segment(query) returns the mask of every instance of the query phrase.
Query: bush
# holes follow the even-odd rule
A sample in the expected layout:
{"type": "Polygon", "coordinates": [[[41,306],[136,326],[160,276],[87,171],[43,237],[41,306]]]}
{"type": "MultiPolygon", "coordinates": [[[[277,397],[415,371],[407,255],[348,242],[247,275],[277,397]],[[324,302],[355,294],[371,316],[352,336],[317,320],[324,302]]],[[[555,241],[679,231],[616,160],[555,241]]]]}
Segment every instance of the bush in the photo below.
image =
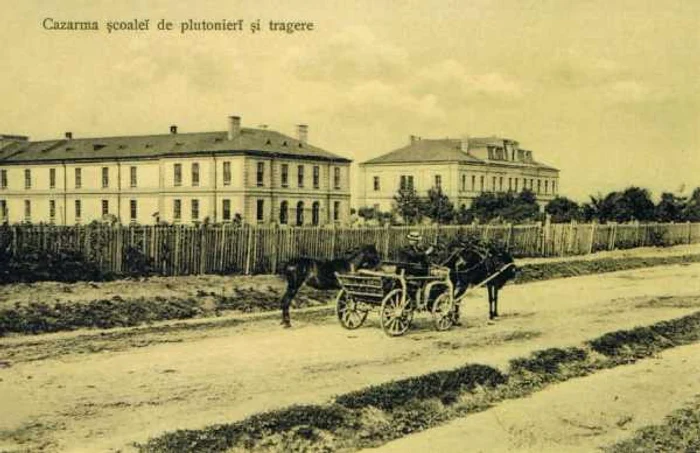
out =
{"type": "Polygon", "coordinates": [[[40,249],[33,247],[28,247],[13,255],[5,252],[0,263],[0,284],[15,283],[29,283],[49,280],[63,282],[90,281],[107,280],[113,278],[111,274],[103,272],[98,264],[86,258],[78,250],[66,249],[55,251],[40,249]]]}

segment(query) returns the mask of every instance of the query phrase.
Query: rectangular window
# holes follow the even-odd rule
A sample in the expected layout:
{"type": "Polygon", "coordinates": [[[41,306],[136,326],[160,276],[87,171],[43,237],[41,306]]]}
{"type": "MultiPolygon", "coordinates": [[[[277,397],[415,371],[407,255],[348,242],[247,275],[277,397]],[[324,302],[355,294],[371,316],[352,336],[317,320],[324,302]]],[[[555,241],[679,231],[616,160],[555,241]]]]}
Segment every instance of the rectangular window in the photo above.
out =
{"type": "Polygon", "coordinates": [[[181,210],[182,206],[181,201],[180,199],[174,199],[173,204],[173,220],[178,223],[181,219],[181,210]]]}
{"type": "Polygon", "coordinates": [[[303,165],[299,165],[298,168],[298,187],[303,188],[304,186],[304,167],[303,165]]]}
{"type": "Polygon", "coordinates": [[[137,204],[137,200],[130,200],[130,221],[135,223],[138,217],[138,213],[137,208],[138,208],[137,204]]]}
{"type": "Polygon", "coordinates": [[[441,175],[435,175],[435,188],[439,190],[441,190],[442,186],[442,180],[441,175]]]}
{"type": "Polygon", "coordinates": [[[341,187],[341,170],[339,167],[335,167],[334,170],[334,188],[336,189],[340,189],[341,187]]]}
{"type": "Polygon", "coordinates": [[[471,190],[474,191],[476,190],[476,176],[474,175],[472,175],[471,182],[471,190]]]}
{"type": "Polygon", "coordinates": [[[258,201],[257,199],[256,214],[256,220],[261,223],[264,219],[264,200],[260,199],[258,201]]]}
{"type": "Polygon", "coordinates": [[[25,177],[25,189],[31,189],[32,183],[31,174],[31,170],[29,169],[25,169],[24,173],[25,177]]]}
{"type": "Polygon", "coordinates": [[[467,185],[466,180],[467,182],[467,176],[464,174],[463,173],[461,180],[461,191],[463,192],[467,190],[467,185]]]}
{"type": "Polygon", "coordinates": [[[231,219],[231,200],[229,199],[226,199],[222,200],[222,217],[224,221],[230,221],[231,219]]]}
{"type": "Polygon", "coordinates": [[[7,189],[8,185],[7,171],[6,169],[2,169],[1,171],[0,169],[0,189],[7,189]]]}
{"type": "Polygon", "coordinates": [[[492,177],[492,191],[495,192],[496,192],[496,177],[494,177],[496,176],[492,177]]]}
{"type": "Polygon", "coordinates": [[[50,189],[54,189],[56,186],[56,170],[55,168],[51,168],[50,170],[49,168],[49,187],[50,189]]]}
{"type": "Polygon", "coordinates": [[[540,194],[541,192],[541,180],[538,179],[537,182],[537,194],[540,194]]]}
{"type": "Polygon", "coordinates": [[[229,161],[225,161],[227,162],[223,162],[223,185],[226,186],[230,186],[231,184],[231,162],[229,161]]]}
{"type": "Polygon", "coordinates": [[[191,176],[192,186],[194,187],[199,186],[200,178],[200,170],[199,163],[192,163],[191,168],[191,176]]]}
{"type": "Polygon", "coordinates": [[[102,167],[102,188],[108,188],[109,186],[109,168],[107,167],[102,167]]]}
{"type": "Polygon", "coordinates": [[[484,188],[485,182],[485,178],[484,176],[480,176],[480,191],[483,192],[485,187],[484,188]]]}
{"type": "Polygon", "coordinates": [[[31,201],[29,200],[25,200],[24,203],[24,213],[25,221],[31,221],[31,201]]]}
{"type": "Polygon", "coordinates": [[[75,168],[74,171],[75,188],[78,189],[82,187],[82,169],[80,168],[75,168]]]}
{"type": "Polygon", "coordinates": [[[552,181],[552,193],[555,194],[556,194],[556,181],[552,181]]]}
{"type": "Polygon", "coordinates": [[[519,180],[518,178],[514,178],[514,188],[515,192],[518,192],[519,187],[519,180]]]}
{"type": "Polygon", "coordinates": [[[400,190],[405,190],[407,187],[407,178],[405,175],[401,175],[400,178],[400,190]]]}
{"type": "Polygon", "coordinates": [[[195,199],[191,201],[191,218],[194,222],[195,221],[199,219],[199,200],[195,199]]]}
{"type": "Polygon", "coordinates": [[[109,201],[107,200],[102,200],[101,204],[102,210],[102,215],[103,217],[108,215],[109,213],[109,201]]]}
{"type": "Polygon", "coordinates": [[[503,177],[499,177],[499,191],[503,192],[503,177]]]}
{"type": "Polygon", "coordinates": [[[289,168],[288,164],[282,164],[281,167],[281,186],[285,188],[288,187],[288,172],[289,168]]]}
{"type": "Polygon", "coordinates": [[[135,166],[131,166],[130,169],[130,187],[133,188],[137,187],[138,183],[137,174],[137,167],[135,166]]]}
{"type": "Polygon", "coordinates": [[[334,221],[338,221],[340,218],[340,202],[338,201],[334,201],[333,208],[333,219],[334,221]]]}
{"type": "Polygon", "coordinates": [[[319,166],[314,166],[313,169],[313,187],[314,189],[318,189],[320,185],[320,170],[319,166]]]}
{"type": "Polygon", "coordinates": [[[8,215],[7,208],[7,204],[6,200],[0,200],[0,217],[3,221],[7,219],[8,215]]]}
{"type": "Polygon", "coordinates": [[[76,221],[80,221],[80,220],[82,216],[82,205],[81,200],[75,200],[75,217],[76,221]]]}
{"type": "Polygon", "coordinates": [[[56,214],[56,204],[55,200],[49,200],[49,217],[51,222],[54,222],[56,214]]]}
{"type": "Polygon", "coordinates": [[[257,164],[256,179],[256,183],[258,187],[263,187],[264,185],[264,162],[258,162],[257,164]]]}
{"type": "Polygon", "coordinates": [[[379,191],[380,189],[380,180],[379,176],[374,176],[373,179],[373,185],[374,191],[379,191]]]}
{"type": "Polygon", "coordinates": [[[414,180],[412,175],[401,175],[400,180],[400,185],[401,189],[411,189],[414,187],[413,182],[414,180]]]}
{"type": "Polygon", "coordinates": [[[548,180],[545,180],[544,185],[544,193],[547,194],[548,192],[548,180]]]}
{"type": "Polygon", "coordinates": [[[173,182],[174,186],[181,186],[182,184],[182,164],[178,163],[175,163],[174,166],[173,171],[174,171],[173,175],[174,177],[173,182]]]}

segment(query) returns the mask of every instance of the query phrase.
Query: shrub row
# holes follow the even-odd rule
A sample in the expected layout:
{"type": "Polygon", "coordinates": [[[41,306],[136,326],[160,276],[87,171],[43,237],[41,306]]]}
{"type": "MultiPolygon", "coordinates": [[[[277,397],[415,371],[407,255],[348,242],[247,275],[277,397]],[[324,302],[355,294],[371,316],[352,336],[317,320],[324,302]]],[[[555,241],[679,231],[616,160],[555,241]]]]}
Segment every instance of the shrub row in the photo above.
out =
{"type": "Polygon", "coordinates": [[[151,299],[122,300],[118,295],[110,299],[93,300],[87,303],[50,303],[34,302],[26,304],[17,304],[11,308],[0,309],[0,336],[10,333],[36,334],[69,330],[88,327],[107,328],[132,326],[162,320],[194,318],[204,311],[195,299],[166,299],[158,297],[151,299]]]}
{"type": "Polygon", "coordinates": [[[534,264],[530,264],[520,267],[514,283],[524,283],[535,281],[595,274],[664,265],[700,263],[700,255],[681,255],[679,256],[652,257],[608,258],[589,260],[579,260],[534,264]]]}
{"type": "Polygon", "coordinates": [[[471,364],[449,371],[441,371],[375,386],[338,396],[331,404],[323,406],[295,406],[250,417],[237,423],[212,426],[201,430],[181,430],[165,434],[138,446],[141,452],[160,453],[185,451],[200,452],[224,452],[234,448],[283,451],[330,451],[371,446],[441,423],[451,418],[482,410],[499,401],[523,396],[542,388],[552,381],[560,381],[624,363],[621,355],[632,361],[673,345],[700,341],[700,311],[689,316],[644,327],[608,333],[589,342],[587,346],[604,356],[597,360],[584,348],[553,348],[537,351],[526,357],[511,360],[508,376],[486,365],[471,364]],[[653,332],[652,337],[640,332],[653,332]]]}

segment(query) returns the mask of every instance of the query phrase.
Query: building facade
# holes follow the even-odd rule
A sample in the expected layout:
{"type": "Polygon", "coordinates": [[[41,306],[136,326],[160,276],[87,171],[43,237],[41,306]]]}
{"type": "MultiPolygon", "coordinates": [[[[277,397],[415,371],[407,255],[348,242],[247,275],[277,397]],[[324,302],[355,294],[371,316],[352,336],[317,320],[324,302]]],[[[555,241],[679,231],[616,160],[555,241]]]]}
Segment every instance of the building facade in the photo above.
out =
{"type": "Polygon", "coordinates": [[[315,225],[347,222],[350,212],[350,160],[308,144],[308,126],[299,124],[296,139],[268,129],[243,128],[239,117],[229,117],[228,131],[180,134],[173,125],[169,134],[77,139],[67,132],[64,139],[33,142],[22,136],[0,135],[0,222],[18,223],[23,222],[69,225],[116,218],[123,223],[152,224],[161,221],[171,223],[230,222],[239,217],[245,222],[254,224],[315,225]]]}
{"type": "Polygon", "coordinates": [[[468,208],[473,200],[483,192],[520,192],[527,188],[534,193],[541,208],[558,194],[559,186],[559,170],[534,160],[531,150],[520,149],[518,141],[496,137],[452,139],[422,139],[411,135],[409,145],[359,164],[359,207],[374,207],[383,211],[391,210],[395,194],[403,187],[413,187],[419,195],[425,195],[430,188],[439,187],[457,207],[464,206],[468,208]]]}

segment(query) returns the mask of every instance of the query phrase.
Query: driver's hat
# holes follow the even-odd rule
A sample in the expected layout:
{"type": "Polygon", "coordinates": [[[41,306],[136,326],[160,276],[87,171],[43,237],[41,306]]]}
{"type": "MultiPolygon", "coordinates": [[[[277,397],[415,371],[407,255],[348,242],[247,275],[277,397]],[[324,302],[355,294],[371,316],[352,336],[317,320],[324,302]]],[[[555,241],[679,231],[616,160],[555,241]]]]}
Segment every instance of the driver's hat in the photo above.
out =
{"type": "Polygon", "coordinates": [[[412,231],[406,236],[409,241],[420,241],[423,239],[421,234],[420,233],[416,231],[412,231]]]}

